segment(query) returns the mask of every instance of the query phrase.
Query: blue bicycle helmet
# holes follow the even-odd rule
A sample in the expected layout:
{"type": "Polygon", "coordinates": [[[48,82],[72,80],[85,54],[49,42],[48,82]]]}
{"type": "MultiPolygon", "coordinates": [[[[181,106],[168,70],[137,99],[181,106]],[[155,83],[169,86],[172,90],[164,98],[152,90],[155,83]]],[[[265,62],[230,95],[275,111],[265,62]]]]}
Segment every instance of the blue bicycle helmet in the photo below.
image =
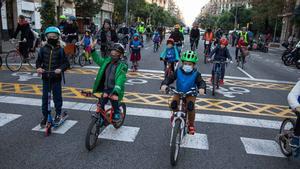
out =
{"type": "Polygon", "coordinates": [[[76,21],[76,17],[75,16],[71,16],[70,15],[69,20],[74,21],[76,21]]]}
{"type": "Polygon", "coordinates": [[[139,37],[139,34],[138,33],[134,33],[133,37],[139,37]]]}
{"type": "Polygon", "coordinates": [[[55,34],[59,35],[62,33],[60,31],[57,27],[51,26],[49,27],[45,30],[45,35],[47,35],[49,33],[57,33],[55,34]]]}

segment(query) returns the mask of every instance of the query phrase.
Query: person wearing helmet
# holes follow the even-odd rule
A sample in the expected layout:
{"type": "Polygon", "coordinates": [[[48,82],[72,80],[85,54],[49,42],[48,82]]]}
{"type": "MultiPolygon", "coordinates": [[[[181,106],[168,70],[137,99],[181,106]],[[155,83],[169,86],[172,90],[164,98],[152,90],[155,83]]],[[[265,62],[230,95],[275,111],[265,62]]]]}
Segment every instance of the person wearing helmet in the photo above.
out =
{"type": "Polygon", "coordinates": [[[194,50],[198,48],[198,45],[200,37],[200,31],[198,27],[198,23],[194,22],[196,23],[193,23],[193,26],[190,32],[190,39],[191,51],[193,48],[194,43],[195,43],[195,47],[194,50]]]}
{"type": "MultiPolygon", "coordinates": [[[[205,93],[206,88],[206,84],[202,77],[200,72],[198,72],[195,66],[197,64],[198,60],[197,54],[193,51],[186,51],[181,55],[182,66],[176,70],[174,74],[170,74],[169,76],[166,76],[161,85],[161,90],[162,92],[166,92],[167,87],[171,84],[176,80],[176,91],[181,92],[185,93],[193,89],[193,88],[197,88],[200,95],[204,95],[205,93]]],[[[186,107],[188,114],[188,133],[192,135],[196,134],[195,133],[195,127],[194,123],[195,119],[195,111],[194,107],[195,107],[196,96],[187,96],[186,99],[186,107]]],[[[173,111],[178,111],[179,97],[179,95],[174,95],[174,96],[171,102],[170,107],[173,111]]]]}
{"type": "Polygon", "coordinates": [[[167,65],[171,68],[172,72],[176,71],[173,69],[175,69],[175,65],[179,60],[179,54],[177,49],[174,45],[174,40],[172,39],[168,39],[167,42],[167,46],[163,51],[160,56],[160,58],[163,62],[164,60],[164,70],[166,70],[167,65]]]}
{"type": "MultiPolygon", "coordinates": [[[[228,60],[232,61],[232,58],[228,49],[227,46],[229,42],[228,41],[226,38],[221,38],[220,41],[220,45],[217,45],[217,46],[211,53],[209,57],[210,57],[209,61],[224,61],[228,60]]],[[[225,68],[225,64],[221,64],[221,74],[220,85],[224,85],[225,68]]],[[[212,75],[211,80],[212,81],[214,73],[215,68],[213,67],[212,71],[212,75]]]]}
{"type": "Polygon", "coordinates": [[[58,18],[60,19],[60,23],[59,23],[58,27],[60,30],[62,32],[64,28],[67,23],[67,17],[64,15],[62,15],[58,18]]]}
{"type": "Polygon", "coordinates": [[[113,121],[118,123],[121,118],[120,116],[119,103],[123,98],[126,79],[126,75],[128,68],[126,61],[122,59],[124,55],[125,51],[123,44],[117,43],[113,44],[109,57],[99,57],[98,53],[94,48],[97,42],[92,43],[92,52],[91,54],[94,61],[100,68],[99,68],[97,76],[93,86],[93,93],[102,93],[101,97],[103,98],[99,100],[102,109],[104,110],[107,103],[109,99],[114,110],[113,121]]]}
{"type": "Polygon", "coordinates": [[[103,57],[107,57],[110,53],[111,47],[112,49],[113,44],[118,42],[118,38],[116,33],[115,30],[112,29],[111,22],[109,19],[105,19],[102,26],[101,30],[97,33],[96,37],[98,41],[99,43],[100,41],[101,52],[101,56],[103,57]]]}
{"type": "MultiPolygon", "coordinates": [[[[246,27],[242,27],[242,30],[238,35],[237,43],[239,41],[241,37],[243,37],[243,41],[244,41],[246,46],[248,46],[248,42],[249,36],[248,35],[247,28],[246,27]]],[[[238,44],[236,47],[236,52],[235,50],[236,54],[235,52],[236,56],[236,60],[238,58],[239,52],[241,49],[238,44]]]]}
{"type": "Polygon", "coordinates": [[[206,51],[206,48],[209,55],[211,51],[211,46],[213,42],[214,38],[214,33],[213,33],[211,28],[208,28],[204,34],[203,38],[204,42],[204,48],[206,51]]]}
{"type": "Polygon", "coordinates": [[[74,16],[70,16],[65,26],[64,25],[63,33],[66,37],[67,35],[66,42],[69,43],[74,43],[78,41],[78,37],[79,29],[76,21],[76,17],[74,16]]]}
{"type": "Polygon", "coordinates": [[[143,36],[146,30],[145,31],[145,27],[144,22],[140,22],[142,23],[138,26],[137,31],[139,33],[141,42],[143,43],[143,36]]]}
{"type": "Polygon", "coordinates": [[[48,90],[52,90],[53,95],[53,99],[55,106],[56,115],[55,118],[55,122],[57,123],[60,121],[63,101],[62,98],[62,87],[61,82],[64,76],[63,72],[64,73],[70,65],[68,59],[65,55],[63,48],[60,45],[59,39],[60,35],[60,31],[57,27],[49,27],[45,30],[45,34],[47,42],[40,50],[36,61],[36,65],[37,73],[42,75],[43,84],[42,106],[43,119],[40,123],[41,127],[45,127],[47,121],[47,117],[50,112],[48,110],[48,90]],[[50,72],[56,72],[54,73],[44,74],[45,71],[50,72]]]}
{"type": "Polygon", "coordinates": [[[13,39],[15,39],[19,33],[20,31],[21,33],[21,39],[19,40],[26,42],[20,42],[19,44],[19,48],[21,53],[25,59],[24,62],[27,62],[29,51],[29,49],[33,48],[34,40],[35,38],[33,33],[31,30],[30,24],[28,22],[25,17],[26,16],[20,15],[19,18],[17,27],[13,35],[13,39]]]}
{"type": "Polygon", "coordinates": [[[133,39],[130,43],[131,55],[130,60],[132,63],[132,67],[130,68],[134,71],[136,71],[138,67],[138,61],[142,60],[141,59],[141,48],[143,47],[143,43],[139,40],[139,35],[140,34],[136,33],[133,35],[133,39]]]}
{"type": "Polygon", "coordinates": [[[180,30],[179,32],[180,26],[181,25],[177,24],[176,23],[175,28],[173,32],[171,32],[171,34],[169,38],[175,39],[174,40],[176,46],[177,46],[179,54],[181,53],[181,48],[184,41],[184,37],[182,32],[181,34],[180,30]]]}
{"type": "Polygon", "coordinates": [[[121,42],[124,46],[126,50],[127,43],[128,45],[129,37],[129,29],[126,25],[126,23],[123,23],[121,28],[118,30],[118,34],[119,42],[121,42]]]}
{"type": "Polygon", "coordinates": [[[157,44],[159,48],[159,44],[161,43],[161,37],[159,33],[160,32],[155,31],[153,35],[152,40],[155,46],[155,44],[157,44]]]}
{"type": "Polygon", "coordinates": [[[91,59],[90,55],[91,51],[91,46],[93,42],[93,37],[90,29],[86,29],[85,32],[85,33],[81,41],[80,40],[80,45],[83,45],[85,52],[85,59],[90,61],[91,64],[91,59]]]}

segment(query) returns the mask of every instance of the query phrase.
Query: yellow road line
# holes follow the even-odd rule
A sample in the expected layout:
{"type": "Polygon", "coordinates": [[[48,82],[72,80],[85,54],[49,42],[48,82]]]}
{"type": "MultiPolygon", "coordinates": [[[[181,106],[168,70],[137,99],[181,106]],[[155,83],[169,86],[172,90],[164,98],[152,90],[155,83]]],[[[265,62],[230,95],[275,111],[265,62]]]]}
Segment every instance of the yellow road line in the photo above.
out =
{"type": "MultiPolygon", "coordinates": [[[[292,84],[269,83],[263,82],[258,82],[242,80],[238,80],[226,79],[225,82],[226,85],[233,86],[244,87],[262,89],[279,90],[284,91],[291,90],[293,86],[292,84]]],[[[133,78],[152,79],[158,80],[162,80],[164,79],[164,75],[159,73],[155,73],[137,72],[128,72],[126,77],[133,78]]],[[[95,69],[86,69],[74,68],[72,69],[67,71],[67,73],[74,74],[91,75],[95,75],[99,71],[95,69]]],[[[23,66],[21,70],[22,71],[27,71],[34,70],[29,66],[23,66]]],[[[204,80],[209,83],[210,79],[206,77],[205,76],[204,80]]],[[[4,65],[2,69],[3,70],[7,70],[7,69],[4,65]]]]}
{"type": "MultiPolygon", "coordinates": [[[[253,115],[261,116],[284,117],[294,117],[294,115],[287,106],[271,104],[266,104],[250,102],[246,102],[226,100],[215,99],[207,98],[197,98],[195,108],[199,110],[205,110],[232,113],[246,114],[253,115]]],[[[157,94],[139,93],[131,92],[125,92],[124,102],[128,103],[144,105],[153,106],[158,106],[167,107],[169,102],[170,96],[163,95],[157,94]]],[[[0,93],[14,94],[37,95],[41,95],[42,93],[41,91],[42,89],[41,85],[33,84],[6,83],[5,83],[0,82],[0,93]]],[[[81,90],[91,90],[89,89],[69,87],[63,87],[63,97],[67,98],[80,99],[92,99],[83,97],[80,93],[81,90]]]]}

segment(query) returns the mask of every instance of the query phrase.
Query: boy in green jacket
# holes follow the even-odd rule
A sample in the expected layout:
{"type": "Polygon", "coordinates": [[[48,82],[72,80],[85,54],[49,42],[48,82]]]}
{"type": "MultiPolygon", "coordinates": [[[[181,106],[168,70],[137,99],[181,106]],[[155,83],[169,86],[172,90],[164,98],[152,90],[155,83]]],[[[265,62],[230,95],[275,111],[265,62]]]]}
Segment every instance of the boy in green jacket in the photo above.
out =
{"type": "Polygon", "coordinates": [[[117,122],[121,119],[119,107],[119,102],[123,99],[124,93],[124,88],[126,80],[126,74],[128,70],[128,66],[126,61],[122,60],[125,50],[122,44],[118,43],[115,43],[110,54],[110,57],[100,57],[94,48],[95,43],[92,46],[92,52],[91,54],[94,62],[100,66],[93,88],[93,93],[102,93],[102,101],[100,104],[102,109],[104,110],[105,106],[108,102],[109,99],[114,110],[113,122],[117,122]]]}

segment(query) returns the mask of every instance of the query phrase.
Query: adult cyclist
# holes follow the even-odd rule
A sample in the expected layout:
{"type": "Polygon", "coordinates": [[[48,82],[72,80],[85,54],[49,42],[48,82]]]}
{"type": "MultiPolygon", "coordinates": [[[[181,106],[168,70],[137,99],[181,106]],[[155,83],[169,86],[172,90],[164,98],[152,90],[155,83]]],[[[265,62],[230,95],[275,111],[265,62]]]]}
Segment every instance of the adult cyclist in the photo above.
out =
{"type": "Polygon", "coordinates": [[[140,39],[143,44],[143,36],[145,32],[145,27],[144,22],[140,22],[142,23],[138,26],[137,30],[140,36],[140,39]]]}
{"type": "Polygon", "coordinates": [[[205,51],[204,54],[206,51],[208,56],[211,52],[211,46],[213,42],[214,38],[214,34],[211,29],[212,28],[208,28],[203,37],[204,43],[204,49],[205,51]]]}
{"type": "Polygon", "coordinates": [[[180,26],[181,25],[177,24],[176,23],[175,28],[173,32],[172,31],[170,37],[169,36],[169,40],[170,38],[173,39],[176,46],[177,46],[179,54],[181,53],[181,48],[183,44],[184,40],[183,32],[182,34],[180,31],[180,26]]]}
{"type": "MultiPolygon", "coordinates": [[[[299,80],[290,92],[287,98],[288,100],[289,105],[293,111],[300,113],[300,80],[299,80]]],[[[294,136],[293,136],[291,141],[290,144],[293,148],[299,148],[300,146],[300,119],[298,114],[297,113],[297,118],[296,125],[294,129],[294,136]]]]}
{"type": "Polygon", "coordinates": [[[193,23],[193,27],[190,32],[190,40],[191,50],[194,50],[198,48],[198,45],[200,37],[200,31],[198,27],[198,23],[194,22],[196,23],[193,23]],[[193,49],[193,47],[195,43],[195,47],[193,49]]]}

